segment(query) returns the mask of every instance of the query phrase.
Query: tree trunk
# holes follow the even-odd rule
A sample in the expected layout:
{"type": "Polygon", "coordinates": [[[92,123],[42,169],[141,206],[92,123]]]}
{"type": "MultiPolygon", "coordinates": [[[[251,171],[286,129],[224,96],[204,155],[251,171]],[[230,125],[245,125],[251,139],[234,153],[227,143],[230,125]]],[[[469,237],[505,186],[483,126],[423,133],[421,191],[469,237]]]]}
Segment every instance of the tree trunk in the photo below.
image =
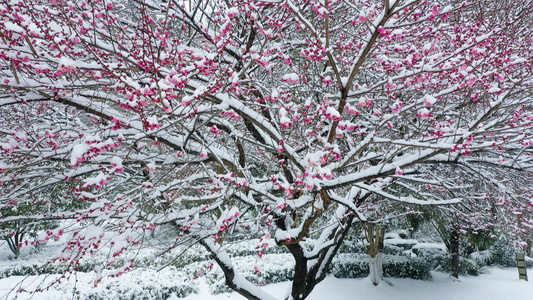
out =
{"type": "Polygon", "coordinates": [[[367,253],[369,256],[369,266],[370,278],[373,284],[377,286],[382,278],[383,272],[382,259],[384,244],[385,227],[372,223],[368,223],[366,227],[366,232],[369,244],[367,248],[367,253]]]}
{"type": "Polygon", "coordinates": [[[460,277],[459,276],[459,263],[460,245],[459,234],[458,229],[454,227],[450,235],[450,248],[451,254],[452,272],[452,276],[456,278],[460,277]]]}
{"type": "Polygon", "coordinates": [[[292,282],[292,286],[291,295],[293,300],[300,299],[305,299],[310,293],[316,284],[312,282],[308,282],[307,257],[306,259],[304,255],[303,250],[299,244],[288,246],[289,250],[293,256],[294,260],[295,260],[294,275],[292,282]]]}
{"type": "Polygon", "coordinates": [[[307,298],[309,294],[313,291],[314,287],[322,281],[326,277],[327,271],[332,261],[339,249],[351,226],[354,216],[352,214],[336,230],[332,231],[329,239],[335,241],[329,246],[323,248],[311,257],[306,257],[303,249],[300,243],[286,245],[295,260],[294,275],[292,283],[292,288],[290,297],[287,299],[296,300],[301,300],[307,298]]]}
{"type": "Polygon", "coordinates": [[[15,259],[17,259],[19,257],[20,253],[20,249],[18,247],[18,243],[15,242],[12,237],[10,237],[6,239],[7,242],[9,247],[13,254],[15,254],[15,259]]]}
{"type": "Polygon", "coordinates": [[[382,260],[382,253],[380,252],[374,257],[369,256],[369,275],[372,283],[376,286],[377,286],[382,278],[383,273],[382,260]]]}
{"type": "Polygon", "coordinates": [[[24,232],[24,228],[20,228],[16,230],[16,231],[13,235],[7,238],[6,240],[10,249],[15,255],[15,259],[17,259],[20,255],[20,251],[19,244],[21,244],[23,240],[25,234],[24,232]]]}

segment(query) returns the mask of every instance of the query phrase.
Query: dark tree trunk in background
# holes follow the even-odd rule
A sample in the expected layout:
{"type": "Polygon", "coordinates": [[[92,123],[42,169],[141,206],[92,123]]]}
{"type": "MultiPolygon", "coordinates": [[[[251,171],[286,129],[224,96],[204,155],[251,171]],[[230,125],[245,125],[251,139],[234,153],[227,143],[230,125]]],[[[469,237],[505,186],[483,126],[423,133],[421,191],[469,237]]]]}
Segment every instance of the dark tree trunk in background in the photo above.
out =
{"type": "Polygon", "coordinates": [[[459,266],[460,242],[458,228],[454,227],[450,235],[450,249],[452,260],[452,276],[456,278],[460,277],[459,276],[459,266]]]}

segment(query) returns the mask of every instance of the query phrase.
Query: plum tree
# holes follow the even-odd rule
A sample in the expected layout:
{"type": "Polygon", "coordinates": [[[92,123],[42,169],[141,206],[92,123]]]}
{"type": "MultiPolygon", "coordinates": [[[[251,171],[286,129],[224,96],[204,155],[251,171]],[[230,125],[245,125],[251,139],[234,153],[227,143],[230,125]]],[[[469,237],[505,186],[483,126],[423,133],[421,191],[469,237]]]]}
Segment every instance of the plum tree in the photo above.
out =
{"type": "MultiPolygon", "coordinates": [[[[65,200],[86,203],[78,208],[16,216],[4,216],[0,222],[63,220],[77,220],[86,227],[71,232],[60,259],[75,269],[82,258],[101,246],[104,235],[111,239],[110,261],[131,247],[142,247],[143,232],[170,225],[178,236],[168,249],[191,243],[204,245],[224,272],[228,286],[249,299],[273,299],[237,273],[224,246],[237,239],[272,235],[276,244],[286,247],[296,261],[290,299],[305,299],[322,279],[353,222],[367,221],[367,214],[381,201],[413,205],[454,205],[479,200],[472,174],[482,174],[490,183],[489,190],[504,187],[507,179],[501,170],[529,172],[531,165],[532,76],[531,1],[439,0],[299,0],[261,1],[153,0],[21,1],[3,0],[0,5],[0,59],[1,63],[0,98],[0,207],[2,211],[33,202],[32,194],[65,183],[65,200]],[[317,237],[309,250],[301,242],[312,234],[317,237]]],[[[530,205],[521,189],[508,189],[509,203],[530,205]]],[[[48,231],[49,239],[63,232],[61,227],[48,231]]]]}

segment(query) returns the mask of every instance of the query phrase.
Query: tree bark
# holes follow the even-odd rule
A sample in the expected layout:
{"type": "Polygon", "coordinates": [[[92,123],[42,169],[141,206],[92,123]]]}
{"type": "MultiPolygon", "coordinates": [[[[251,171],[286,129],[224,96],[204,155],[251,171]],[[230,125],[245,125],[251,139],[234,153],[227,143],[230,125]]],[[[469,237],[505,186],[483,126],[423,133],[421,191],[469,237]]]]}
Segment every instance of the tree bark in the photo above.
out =
{"type": "Polygon", "coordinates": [[[306,257],[304,250],[300,243],[290,244],[285,245],[293,256],[295,261],[294,275],[292,282],[291,296],[286,299],[297,300],[301,300],[307,298],[317,284],[318,284],[326,277],[327,271],[332,261],[339,249],[350,228],[355,216],[351,215],[335,230],[331,233],[330,240],[335,240],[331,245],[323,248],[314,256],[310,257],[306,257]],[[312,261],[316,261],[314,264],[310,265],[312,261]]]}
{"type": "Polygon", "coordinates": [[[18,228],[13,235],[5,239],[7,242],[10,249],[15,255],[15,259],[17,259],[20,255],[20,251],[19,244],[22,243],[25,234],[24,229],[24,227],[20,228],[18,228]]]}
{"type": "Polygon", "coordinates": [[[454,227],[451,232],[450,237],[450,248],[451,254],[452,272],[452,276],[456,278],[460,277],[459,276],[459,264],[460,244],[458,228],[454,227]]]}
{"type": "Polygon", "coordinates": [[[383,273],[382,258],[384,245],[384,241],[385,227],[372,223],[368,223],[366,227],[366,231],[369,244],[367,248],[367,253],[369,256],[369,268],[370,278],[373,284],[377,286],[382,278],[383,273]]]}

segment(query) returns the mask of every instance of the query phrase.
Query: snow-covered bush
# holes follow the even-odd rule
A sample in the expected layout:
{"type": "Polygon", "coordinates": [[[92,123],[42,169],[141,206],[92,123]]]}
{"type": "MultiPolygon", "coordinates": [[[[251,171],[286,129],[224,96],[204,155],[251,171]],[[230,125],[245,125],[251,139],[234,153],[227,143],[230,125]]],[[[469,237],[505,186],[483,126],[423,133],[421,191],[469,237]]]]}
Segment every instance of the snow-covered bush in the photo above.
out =
{"type": "MultiPolygon", "coordinates": [[[[391,256],[385,255],[383,258],[383,265],[384,277],[409,278],[423,280],[427,280],[431,278],[431,265],[428,260],[421,258],[410,258],[403,256],[391,256]]],[[[332,262],[331,273],[338,278],[361,278],[369,275],[368,259],[366,254],[339,254],[337,258],[332,262]]]]}
{"type": "Polygon", "coordinates": [[[481,251],[477,251],[472,253],[467,257],[475,261],[478,265],[483,266],[485,266],[492,265],[494,261],[494,256],[492,251],[488,250],[485,250],[481,251]]]}
{"type": "Polygon", "coordinates": [[[386,255],[401,255],[404,250],[404,249],[398,246],[390,244],[391,245],[386,245],[383,250],[383,253],[386,255]]]}
{"type": "MultiPolygon", "coordinates": [[[[519,253],[524,250],[514,247],[507,237],[501,237],[496,240],[494,244],[490,250],[491,256],[491,260],[489,265],[497,265],[503,267],[516,267],[516,258],[515,254],[519,253]]],[[[529,264],[528,267],[532,267],[529,264]]]]}
{"type": "Polygon", "coordinates": [[[365,248],[363,243],[359,240],[355,239],[350,239],[352,240],[346,240],[341,246],[339,250],[339,253],[363,253],[365,252],[365,248]]]}
{"type": "Polygon", "coordinates": [[[183,298],[198,291],[197,288],[189,284],[177,284],[173,286],[160,286],[158,283],[128,286],[128,288],[120,288],[117,283],[114,285],[106,285],[106,288],[97,293],[92,293],[82,294],[83,299],[92,300],[106,300],[110,299],[123,300],[162,300],[174,297],[183,298]]]}
{"type": "Polygon", "coordinates": [[[35,264],[31,265],[27,265],[17,266],[0,270],[0,278],[6,278],[12,276],[27,276],[43,274],[55,274],[59,271],[54,266],[48,265],[40,265],[35,264]]]}
{"type": "Polygon", "coordinates": [[[383,265],[384,277],[407,278],[417,279],[422,280],[427,280],[431,278],[431,263],[427,259],[423,258],[410,258],[403,256],[385,256],[383,260],[383,265]]]}
{"type": "MultiPolygon", "coordinates": [[[[459,275],[464,275],[479,276],[481,269],[481,267],[476,260],[470,258],[464,257],[459,257],[459,269],[458,271],[459,275]]],[[[452,272],[452,260],[450,254],[446,254],[439,257],[434,257],[433,263],[435,270],[450,273],[452,272]]]]}
{"type": "Polygon", "coordinates": [[[446,248],[444,244],[425,243],[421,243],[414,246],[410,251],[418,257],[424,257],[429,258],[437,256],[441,256],[446,254],[446,248]]]}
{"type": "MultiPolygon", "coordinates": [[[[491,248],[487,250],[481,251],[472,252],[469,257],[477,262],[481,266],[490,266],[511,267],[515,267],[517,263],[516,258],[516,253],[522,253],[523,249],[515,246],[510,242],[508,238],[502,236],[495,241],[491,248]]],[[[531,268],[532,264],[526,260],[526,266],[531,268]]]]}
{"type": "Polygon", "coordinates": [[[368,259],[366,254],[346,254],[342,253],[338,254],[337,258],[333,260],[332,265],[330,271],[331,274],[338,278],[360,278],[365,277],[369,275],[368,259]]]}
{"type": "Polygon", "coordinates": [[[414,239],[410,239],[409,240],[408,235],[401,231],[397,232],[391,232],[386,234],[385,236],[384,245],[385,243],[385,248],[389,247],[394,248],[392,247],[396,247],[403,250],[408,250],[412,249],[415,245],[419,243],[419,241],[414,239]]]}
{"type": "Polygon", "coordinates": [[[90,300],[106,300],[110,299],[121,300],[162,300],[174,297],[182,298],[194,293],[198,293],[198,282],[191,280],[184,280],[183,272],[171,267],[160,272],[146,269],[135,272],[128,273],[116,278],[107,278],[98,284],[91,288],[85,288],[79,291],[80,298],[90,300]],[[151,281],[146,279],[151,277],[151,281]]]}

